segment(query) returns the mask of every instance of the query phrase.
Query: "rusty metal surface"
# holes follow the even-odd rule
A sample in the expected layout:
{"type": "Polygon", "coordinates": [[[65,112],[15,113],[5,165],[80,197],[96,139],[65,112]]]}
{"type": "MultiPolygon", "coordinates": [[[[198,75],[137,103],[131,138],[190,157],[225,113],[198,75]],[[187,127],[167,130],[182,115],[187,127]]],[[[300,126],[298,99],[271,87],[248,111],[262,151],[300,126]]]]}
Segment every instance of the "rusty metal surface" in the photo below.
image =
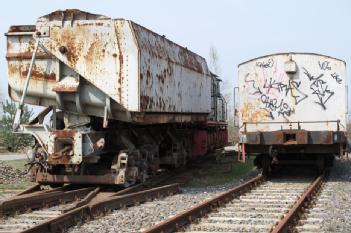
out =
{"type": "Polygon", "coordinates": [[[42,183],[40,184],[56,183],[63,184],[61,183],[82,184],[94,184],[98,185],[103,184],[117,184],[117,176],[112,174],[108,175],[103,175],[99,176],[95,175],[50,175],[52,174],[38,172],[35,178],[35,182],[42,183]]]}
{"type": "Polygon", "coordinates": [[[211,77],[205,59],[183,47],[176,44],[166,38],[155,33],[131,21],[131,23],[140,51],[140,110],[150,112],[197,112],[202,113],[210,112],[211,77]]]}
{"type": "Polygon", "coordinates": [[[41,186],[40,184],[36,184],[28,188],[23,191],[16,194],[16,196],[20,196],[25,194],[32,193],[32,192],[41,190],[41,186]]]}
{"type": "Polygon", "coordinates": [[[14,25],[9,28],[8,33],[19,32],[35,32],[35,25],[14,25]]]}
{"type": "Polygon", "coordinates": [[[50,192],[45,192],[38,195],[37,194],[25,196],[21,195],[9,200],[2,202],[0,206],[0,216],[4,216],[27,211],[29,209],[41,208],[45,206],[49,206],[57,204],[61,202],[66,202],[74,200],[78,197],[84,196],[90,192],[92,188],[81,188],[83,189],[71,190],[67,191],[61,190],[54,190],[50,192]]]}
{"type": "Polygon", "coordinates": [[[256,186],[264,181],[264,176],[258,176],[239,186],[225,192],[221,194],[216,197],[206,201],[169,219],[162,222],[142,232],[145,233],[157,233],[162,232],[164,233],[175,232],[181,229],[184,225],[188,224],[205,215],[214,209],[218,207],[221,203],[225,203],[232,199],[235,195],[239,195],[244,193],[256,186]]]}
{"type": "Polygon", "coordinates": [[[81,146],[82,136],[75,130],[56,130],[51,132],[49,137],[48,150],[48,162],[51,164],[70,164],[80,162],[82,157],[81,146]]]}
{"type": "Polygon", "coordinates": [[[99,187],[95,188],[96,189],[90,191],[85,197],[76,203],[75,204],[75,205],[71,207],[64,210],[63,212],[68,212],[75,209],[85,205],[89,203],[91,200],[97,196],[101,189],[101,187],[99,187]]]}
{"type": "Polygon", "coordinates": [[[297,144],[308,144],[308,132],[304,130],[298,130],[300,131],[296,131],[296,140],[297,144]]]}
{"type": "Polygon", "coordinates": [[[60,81],[56,83],[52,90],[56,92],[77,92],[78,90],[79,85],[79,81],[76,79],[72,77],[66,77],[60,81]]]}
{"type": "Polygon", "coordinates": [[[168,123],[183,122],[204,122],[204,124],[207,120],[207,115],[199,114],[184,114],[176,113],[178,114],[166,113],[141,113],[143,114],[137,113],[133,113],[131,114],[133,122],[138,122],[146,124],[168,123]]]}
{"type": "Polygon", "coordinates": [[[270,233],[279,233],[286,232],[287,227],[291,224],[294,225],[293,221],[297,222],[298,216],[300,212],[305,207],[307,207],[305,205],[311,202],[315,196],[316,192],[320,189],[322,184],[325,177],[325,175],[321,175],[316,179],[304,193],[294,204],[286,215],[279,222],[273,229],[270,233]]]}
{"type": "MultiPolygon", "coordinates": [[[[56,184],[54,183],[61,184],[65,183],[76,184],[83,184],[104,185],[102,184],[109,185],[114,185],[118,184],[117,179],[117,174],[97,175],[54,175],[38,171],[35,177],[35,182],[42,184],[56,184]]],[[[133,186],[129,189],[124,189],[120,194],[124,194],[133,191],[133,192],[150,186],[152,187],[166,180],[170,176],[168,174],[155,176],[150,180],[146,181],[142,184],[133,186]]]]}
{"type": "Polygon", "coordinates": [[[300,127],[305,130],[312,131],[321,131],[325,130],[334,131],[338,131],[338,125],[330,121],[340,121],[340,131],[346,131],[347,97],[346,91],[347,81],[345,62],[341,60],[327,56],[317,54],[301,53],[280,53],[257,58],[239,65],[239,76],[238,80],[239,86],[239,121],[241,125],[247,122],[254,122],[246,126],[247,132],[263,131],[273,131],[292,128],[297,130],[298,124],[290,124],[290,122],[301,122],[300,127]],[[269,122],[272,124],[259,124],[262,122],[269,122]]]}
{"type": "Polygon", "coordinates": [[[39,18],[36,25],[37,31],[41,31],[41,28],[50,27],[49,36],[40,38],[42,45],[59,60],[76,72],[101,90],[106,94],[119,103],[124,104],[119,91],[123,89],[118,81],[120,70],[120,65],[118,55],[119,51],[117,39],[117,33],[114,20],[98,15],[93,16],[88,19],[81,17],[85,12],[82,12],[78,11],[58,11],[39,18]],[[63,20],[56,17],[57,13],[66,16],[63,20]]]}
{"type": "Polygon", "coordinates": [[[267,132],[246,132],[246,141],[245,143],[253,145],[329,145],[337,143],[345,143],[346,141],[344,132],[320,131],[293,130],[277,130],[279,131],[267,132]],[[338,140],[333,139],[335,135],[338,140]]]}
{"type": "Polygon", "coordinates": [[[61,103],[57,103],[57,95],[63,92],[78,93],[81,103],[85,105],[84,114],[103,117],[106,98],[111,98],[111,112],[108,117],[125,121],[130,121],[135,118],[129,115],[140,112],[161,113],[175,113],[170,120],[156,114],[151,120],[145,119],[146,122],[154,122],[158,123],[186,121],[188,117],[180,117],[175,114],[199,113],[206,117],[211,110],[211,77],[205,59],[183,47],[131,21],[122,19],[114,19],[77,10],[66,10],[53,12],[38,19],[36,25],[11,27],[7,34],[7,49],[9,92],[12,99],[17,100],[21,94],[26,74],[28,73],[29,64],[36,38],[40,44],[28,90],[27,103],[44,106],[57,105],[63,110],[79,112],[79,108],[74,108],[76,101],[75,95],[65,95],[61,103]]]}
{"type": "Polygon", "coordinates": [[[311,135],[312,140],[319,141],[321,145],[322,144],[333,144],[333,134],[335,133],[328,131],[324,131],[318,132],[318,131],[316,132],[312,132],[311,135]]]}
{"type": "Polygon", "coordinates": [[[159,198],[162,196],[167,196],[172,195],[180,191],[178,184],[173,184],[171,185],[167,185],[160,187],[147,190],[129,194],[118,196],[112,197],[106,200],[103,200],[94,204],[90,209],[92,216],[97,216],[102,210],[106,211],[108,210],[117,209],[132,205],[136,203],[140,203],[157,198],[159,198]]]}
{"type": "Polygon", "coordinates": [[[254,144],[261,144],[261,136],[259,132],[248,132],[246,135],[247,143],[254,144]]]}
{"type": "Polygon", "coordinates": [[[68,212],[60,216],[35,226],[25,230],[21,232],[24,233],[47,233],[51,232],[54,233],[58,232],[62,232],[69,227],[76,225],[78,222],[82,222],[87,216],[90,216],[89,211],[89,209],[87,205],[83,206],[68,212]]]}
{"type": "MultiPolygon", "coordinates": [[[[7,69],[9,89],[9,96],[16,101],[18,101],[22,93],[26,76],[28,72],[31,58],[34,48],[35,41],[33,39],[33,27],[14,26],[14,28],[21,28],[18,30],[13,30],[12,26],[7,34],[7,52],[6,56],[7,60],[7,69]]],[[[52,60],[52,56],[48,54],[39,46],[36,56],[36,61],[33,67],[30,84],[28,88],[28,95],[24,102],[37,105],[47,106],[54,103],[55,94],[52,89],[56,80],[56,75],[58,71],[55,65],[56,62],[52,60]],[[47,99],[37,98],[44,96],[48,97],[47,99]]]]}
{"type": "Polygon", "coordinates": [[[86,204],[82,206],[67,212],[53,219],[47,221],[29,229],[22,232],[24,233],[39,233],[58,232],[62,232],[69,227],[73,226],[80,222],[90,219],[94,216],[98,215],[102,215],[111,210],[132,205],[150,200],[164,196],[172,195],[179,192],[179,184],[174,184],[172,185],[168,185],[144,191],[137,192],[120,196],[116,196],[108,197],[104,199],[96,201],[93,198],[90,203],[86,204]]]}

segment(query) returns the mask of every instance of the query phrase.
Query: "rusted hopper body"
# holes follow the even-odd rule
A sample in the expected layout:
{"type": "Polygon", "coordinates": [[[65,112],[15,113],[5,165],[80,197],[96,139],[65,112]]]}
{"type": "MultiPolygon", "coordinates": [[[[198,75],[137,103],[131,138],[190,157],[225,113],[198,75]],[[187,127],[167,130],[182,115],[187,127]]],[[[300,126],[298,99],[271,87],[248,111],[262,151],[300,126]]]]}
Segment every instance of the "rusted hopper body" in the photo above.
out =
{"type": "Polygon", "coordinates": [[[30,123],[14,129],[24,133],[30,133],[35,137],[36,145],[33,150],[33,180],[42,183],[72,183],[117,184],[127,185],[137,182],[142,182],[155,173],[163,165],[180,166],[196,156],[204,155],[210,150],[223,146],[227,142],[226,103],[219,89],[219,78],[210,72],[205,59],[185,48],[129,20],[111,18],[76,10],[66,10],[54,12],[39,18],[35,25],[19,26],[12,26],[7,33],[7,50],[9,94],[13,100],[45,107],[30,123]],[[51,126],[43,119],[51,112],[51,126]]]}
{"type": "Polygon", "coordinates": [[[211,110],[211,75],[204,58],[145,28],[131,21],[122,19],[112,19],[107,17],[74,10],[68,11],[58,11],[39,18],[35,26],[19,26],[11,27],[8,33],[7,52],[10,96],[18,101],[22,93],[25,79],[28,72],[35,41],[39,40],[40,44],[28,91],[25,102],[36,105],[45,106],[55,105],[62,110],[88,115],[103,117],[105,106],[109,108],[108,118],[126,121],[135,121],[143,123],[158,123],[191,121],[195,114],[195,120],[205,121],[211,110]]]}

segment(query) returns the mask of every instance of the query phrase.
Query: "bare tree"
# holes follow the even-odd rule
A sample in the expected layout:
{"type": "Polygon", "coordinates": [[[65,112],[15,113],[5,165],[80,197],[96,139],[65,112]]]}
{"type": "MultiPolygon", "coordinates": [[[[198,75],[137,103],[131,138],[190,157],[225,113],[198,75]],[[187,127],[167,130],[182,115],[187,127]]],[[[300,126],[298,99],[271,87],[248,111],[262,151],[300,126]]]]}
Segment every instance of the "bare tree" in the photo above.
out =
{"type": "MultiPolygon", "coordinates": [[[[2,106],[2,104],[5,100],[5,96],[3,91],[1,87],[0,88],[0,106],[2,106]]],[[[3,115],[3,111],[1,107],[0,109],[0,119],[1,119],[3,115]]]]}
{"type": "Polygon", "coordinates": [[[218,51],[214,45],[212,45],[210,46],[209,57],[209,62],[210,68],[216,75],[220,75],[220,70],[221,72],[219,61],[219,56],[218,51]]]}
{"type": "MultiPolygon", "coordinates": [[[[228,125],[229,141],[235,143],[238,141],[238,130],[234,125],[234,120],[233,99],[233,90],[234,86],[232,81],[230,80],[225,79],[224,77],[219,77],[222,79],[221,92],[225,99],[226,99],[227,105],[228,125]]],[[[209,55],[209,64],[210,70],[219,76],[221,75],[220,58],[217,48],[213,45],[210,46],[209,55]]]]}

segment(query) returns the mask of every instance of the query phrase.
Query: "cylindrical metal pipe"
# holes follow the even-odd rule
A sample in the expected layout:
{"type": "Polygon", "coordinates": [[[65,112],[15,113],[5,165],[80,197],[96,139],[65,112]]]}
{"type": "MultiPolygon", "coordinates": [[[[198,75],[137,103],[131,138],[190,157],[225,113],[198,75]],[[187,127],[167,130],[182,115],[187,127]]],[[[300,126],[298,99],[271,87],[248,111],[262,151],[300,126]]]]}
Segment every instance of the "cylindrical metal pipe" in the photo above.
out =
{"type": "Polygon", "coordinates": [[[24,99],[26,95],[29,83],[30,77],[32,72],[33,66],[35,60],[36,54],[39,44],[39,40],[37,40],[35,44],[35,48],[34,48],[33,52],[29,69],[25,82],[22,95],[20,101],[18,108],[17,108],[13,124],[13,131],[17,131],[19,127],[21,119],[23,108],[24,103],[24,99]]]}
{"type": "Polygon", "coordinates": [[[33,52],[29,69],[24,86],[22,96],[19,104],[19,108],[23,109],[24,99],[26,95],[29,83],[30,78],[32,71],[35,59],[37,50],[39,45],[39,40],[36,40],[35,46],[33,52]]]}

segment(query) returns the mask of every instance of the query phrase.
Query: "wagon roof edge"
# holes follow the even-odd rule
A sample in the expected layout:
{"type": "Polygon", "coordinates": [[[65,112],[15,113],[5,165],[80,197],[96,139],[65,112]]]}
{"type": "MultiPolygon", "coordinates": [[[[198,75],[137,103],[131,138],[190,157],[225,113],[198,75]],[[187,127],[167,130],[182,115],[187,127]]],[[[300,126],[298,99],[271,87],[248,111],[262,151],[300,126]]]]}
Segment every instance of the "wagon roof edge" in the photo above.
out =
{"type": "Polygon", "coordinates": [[[344,60],[330,56],[317,53],[303,52],[282,52],[280,53],[274,53],[261,56],[251,59],[245,61],[241,63],[239,63],[237,67],[241,67],[240,66],[253,61],[263,58],[272,56],[283,55],[291,54],[310,55],[314,55],[321,56],[337,60],[343,62],[346,66],[346,64],[345,60],[344,60]]]}
{"type": "Polygon", "coordinates": [[[207,61],[205,57],[193,51],[188,49],[188,47],[181,45],[178,43],[172,40],[164,35],[158,33],[152,29],[150,29],[140,24],[136,21],[134,19],[116,18],[108,16],[106,16],[102,14],[97,14],[89,12],[84,10],[76,9],[65,9],[63,10],[59,9],[57,10],[42,16],[38,17],[38,21],[39,20],[43,18],[49,18],[53,15],[56,15],[65,13],[65,14],[69,13],[74,14],[72,13],[79,14],[86,14],[96,18],[95,20],[105,20],[103,19],[117,20],[115,21],[121,20],[129,22],[143,28],[153,34],[164,38],[173,44],[202,59],[207,65],[207,61]]]}
{"type": "MultiPolygon", "coordinates": [[[[155,35],[159,37],[162,37],[167,40],[172,44],[181,48],[192,54],[197,56],[202,59],[207,63],[207,61],[205,57],[193,51],[188,49],[188,47],[180,44],[181,43],[176,42],[169,38],[165,35],[161,34],[159,34],[155,31],[152,29],[146,27],[140,24],[136,21],[132,19],[123,19],[130,22],[136,25],[150,32],[150,33],[155,35]]],[[[121,20],[119,19],[114,19],[117,20],[121,20]]]]}

